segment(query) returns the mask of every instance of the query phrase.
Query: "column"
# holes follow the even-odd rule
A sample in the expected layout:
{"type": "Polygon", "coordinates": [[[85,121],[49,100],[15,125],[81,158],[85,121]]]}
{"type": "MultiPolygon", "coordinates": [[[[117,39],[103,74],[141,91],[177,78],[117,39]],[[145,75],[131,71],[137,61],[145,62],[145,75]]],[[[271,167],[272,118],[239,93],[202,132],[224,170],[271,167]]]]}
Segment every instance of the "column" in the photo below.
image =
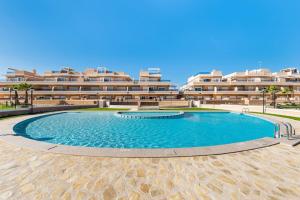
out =
{"type": "Polygon", "coordinates": [[[214,88],[214,92],[217,92],[218,90],[216,86],[214,88]]]}

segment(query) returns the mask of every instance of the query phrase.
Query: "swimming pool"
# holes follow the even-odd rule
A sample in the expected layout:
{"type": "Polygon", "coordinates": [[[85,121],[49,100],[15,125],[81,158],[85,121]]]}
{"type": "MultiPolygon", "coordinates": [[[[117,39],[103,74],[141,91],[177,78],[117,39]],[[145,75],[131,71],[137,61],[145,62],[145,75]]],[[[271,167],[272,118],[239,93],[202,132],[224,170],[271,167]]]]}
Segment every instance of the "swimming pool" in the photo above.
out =
{"type": "Polygon", "coordinates": [[[121,148],[177,148],[200,147],[227,144],[246,141],[253,140],[265,137],[274,137],[274,129],[275,125],[269,121],[255,117],[237,113],[227,112],[205,112],[185,113],[183,117],[177,118],[163,118],[145,119],[125,118],[117,117],[113,112],[65,112],[63,113],[53,114],[30,118],[15,125],[13,129],[16,134],[31,139],[51,143],[75,146],[121,148]]]}

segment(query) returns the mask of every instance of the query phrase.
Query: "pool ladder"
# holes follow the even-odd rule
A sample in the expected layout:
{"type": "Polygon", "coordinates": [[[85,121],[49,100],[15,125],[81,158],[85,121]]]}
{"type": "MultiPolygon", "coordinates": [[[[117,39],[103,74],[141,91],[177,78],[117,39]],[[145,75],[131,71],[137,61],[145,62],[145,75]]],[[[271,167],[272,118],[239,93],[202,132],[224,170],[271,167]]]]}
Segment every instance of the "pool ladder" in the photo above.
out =
{"type": "Polygon", "coordinates": [[[296,132],[293,126],[288,122],[279,122],[277,123],[276,123],[275,127],[274,136],[275,138],[279,138],[283,136],[286,136],[288,140],[289,139],[292,138],[296,133],[296,132]],[[285,130],[285,133],[282,131],[285,130]],[[282,127],[284,128],[281,128],[282,127]]]}
{"type": "Polygon", "coordinates": [[[249,113],[250,112],[249,108],[245,108],[245,106],[242,110],[242,113],[249,113]]]}

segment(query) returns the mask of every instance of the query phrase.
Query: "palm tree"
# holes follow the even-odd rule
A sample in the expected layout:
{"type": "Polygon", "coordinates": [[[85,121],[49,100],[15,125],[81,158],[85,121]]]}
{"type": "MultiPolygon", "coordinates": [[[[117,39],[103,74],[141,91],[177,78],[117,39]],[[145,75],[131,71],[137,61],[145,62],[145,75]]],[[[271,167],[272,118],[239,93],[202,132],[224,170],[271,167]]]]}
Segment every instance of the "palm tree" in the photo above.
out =
{"type": "Polygon", "coordinates": [[[288,87],[289,88],[283,88],[281,89],[281,93],[286,95],[286,98],[289,103],[290,101],[289,95],[293,92],[293,89],[292,89],[288,87]]]}
{"type": "Polygon", "coordinates": [[[278,87],[274,85],[271,85],[273,86],[270,86],[267,88],[267,92],[271,94],[272,98],[272,103],[274,107],[275,109],[276,107],[276,97],[277,99],[276,94],[277,93],[280,91],[278,87]]]}
{"type": "Polygon", "coordinates": [[[20,102],[18,100],[18,92],[16,91],[25,91],[25,100],[24,104],[27,105],[28,105],[28,92],[32,87],[33,86],[27,83],[21,83],[17,85],[14,85],[13,87],[15,91],[16,98],[16,102],[20,102]]]}

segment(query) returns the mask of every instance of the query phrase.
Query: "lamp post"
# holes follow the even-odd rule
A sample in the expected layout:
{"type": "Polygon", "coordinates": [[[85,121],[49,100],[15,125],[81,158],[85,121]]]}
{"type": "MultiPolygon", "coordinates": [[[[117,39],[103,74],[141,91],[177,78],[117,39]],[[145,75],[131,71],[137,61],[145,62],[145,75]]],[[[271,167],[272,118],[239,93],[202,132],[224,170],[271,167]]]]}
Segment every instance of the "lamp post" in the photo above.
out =
{"type": "Polygon", "coordinates": [[[263,95],[263,113],[265,113],[265,98],[266,88],[263,88],[261,91],[263,95]]]}
{"type": "Polygon", "coordinates": [[[31,104],[31,113],[33,113],[33,89],[30,89],[30,94],[31,98],[30,96],[31,104]]]}
{"type": "MultiPolygon", "coordinates": [[[[201,96],[202,97],[200,101],[199,97],[198,96],[199,104],[198,106],[201,107],[201,105],[203,102],[203,97],[201,96]],[[202,100],[202,101],[201,102],[201,100],[202,100]]],[[[202,95],[202,91],[199,91],[199,95],[202,95]]]]}
{"type": "Polygon", "coordinates": [[[17,93],[17,89],[13,89],[15,94],[15,99],[14,106],[16,110],[17,107],[18,97],[17,93]]]}
{"type": "Polygon", "coordinates": [[[12,101],[11,88],[9,88],[9,99],[10,107],[12,105],[12,101]]]}
{"type": "Polygon", "coordinates": [[[127,88],[127,96],[126,101],[128,105],[130,94],[129,96],[128,86],[127,88]]]}
{"type": "Polygon", "coordinates": [[[96,93],[97,97],[97,106],[99,109],[100,105],[100,101],[99,92],[96,93]]]}

